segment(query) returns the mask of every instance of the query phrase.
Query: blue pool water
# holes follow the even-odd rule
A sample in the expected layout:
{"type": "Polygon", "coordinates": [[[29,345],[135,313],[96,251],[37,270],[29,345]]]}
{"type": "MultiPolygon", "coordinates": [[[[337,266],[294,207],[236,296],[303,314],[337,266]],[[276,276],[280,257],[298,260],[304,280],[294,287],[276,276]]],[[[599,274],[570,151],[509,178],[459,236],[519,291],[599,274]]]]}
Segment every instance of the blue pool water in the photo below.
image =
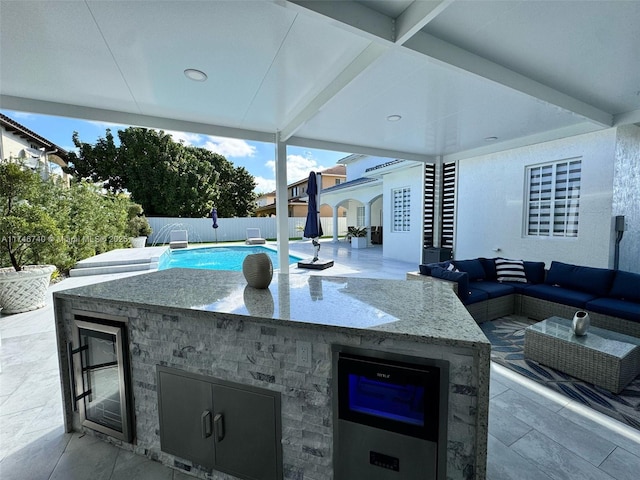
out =
{"type": "MultiPolygon", "coordinates": [[[[274,250],[258,246],[249,246],[245,247],[239,246],[237,247],[208,247],[180,250],[167,250],[159,259],[158,270],[174,268],[187,268],[241,271],[244,258],[248,255],[254,253],[265,253],[270,257],[274,269],[279,268],[278,253],[274,250]]],[[[301,258],[289,255],[289,265],[298,262],[301,258]]]]}

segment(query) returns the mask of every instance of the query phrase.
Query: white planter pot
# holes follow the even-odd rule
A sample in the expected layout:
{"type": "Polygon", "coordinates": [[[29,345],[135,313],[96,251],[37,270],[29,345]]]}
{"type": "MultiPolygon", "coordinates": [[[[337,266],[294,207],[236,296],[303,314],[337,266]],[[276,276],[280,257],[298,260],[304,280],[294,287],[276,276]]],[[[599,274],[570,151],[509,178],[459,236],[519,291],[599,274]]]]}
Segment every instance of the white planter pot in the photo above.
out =
{"type": "Polygon", "coordinates": [[[55,266],[49,265],[33,265],[23,267],[23,270],[17,272],[12,268],[0,268],[0,306],[2,314],[12,314],[25,312],[41,308],[45,306],[45,298],[50,281],[51,275],[55,270],[55,266]]]}
{"type": "Polygon", "coordinates": [[[351,240],[351,247],[355,249],[362,249],[367,248],[367,238],[365,237],[352,237],[351,240]]]}
{"type": "Polygon", "coordinates": [[[137,237],[131,237],[130,240],[133,248],[144,248],[146,244],[147,237],[145,236],[141,236],[137,237]]]}

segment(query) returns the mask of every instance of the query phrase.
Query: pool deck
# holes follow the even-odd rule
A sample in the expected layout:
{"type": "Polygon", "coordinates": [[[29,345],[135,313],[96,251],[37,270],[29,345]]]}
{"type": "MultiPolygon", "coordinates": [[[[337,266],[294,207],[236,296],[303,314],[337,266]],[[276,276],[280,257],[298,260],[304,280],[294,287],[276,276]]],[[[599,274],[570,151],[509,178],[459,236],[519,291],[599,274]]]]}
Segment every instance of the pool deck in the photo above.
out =
{"type": "MultiPolygon", "coordinates": [[[[49,287],[45,307],[35,311],[0,317],[0,478],[39,480],[187,480],[195,478],[77,432],[65,433],[63,429],[59,370],[53,318],[52,292],[154,271],[148,270],[67,278],[49,287]]],[[[616,421],[496,364],[492,363],[489,426],[488,480],[582,480],[586,479],[635,480],[640,469],[640,432],[616,421]]],[[[381,246],[352,251],[347,242],[332,243],[322,243],[320,258],[334,259],[335,266],[323,271],[308,271],[292,268],[290,274],[333,275],[404,279],[407,272],[416,270],[417,264],[383,259],[381,246]]],[[[98,261],[138,260],[159,255],[168,247],[148,247],[143,249],[119,250],[98,256],[98,261]]],[[[290,242],[291,253],[305,257],[313,255],[310,242],[290,242]]]]}
{"type": "MultiPolygon", "coordinates": [[[[334,243],[331,239],[321,240],[321,247],[319,257],[324,260],[334,260],[334,266],[324,270],[315,270],[299,269],[294,265],[290,267],[289,274],[305,274],[343,276],[356,276],[372,278],[389,278],[404,279],[407,272],[417,270],[418,263],[407,262],[382,258],[382,245],[373,245],[365,249],[352,249],[348,242],[341,241],[334,243]]],[[[139,271],[156,271],[160,257],[169,247],[165,245],[140,248],[117,249],[78,262],[70,273],[70,277],[121,273],[139,271]]],[[[313,257],[314,250],[309,239],[305,241],[293,241],[289,243],[289,254],[305,259],[313,257]]],[[[223,243],[191,244],[188,249],[219,246],[245,246],[244,242],[223,243]]],[[[276,242],[268,242],[264,247],[276,249],[276,242]]]]}

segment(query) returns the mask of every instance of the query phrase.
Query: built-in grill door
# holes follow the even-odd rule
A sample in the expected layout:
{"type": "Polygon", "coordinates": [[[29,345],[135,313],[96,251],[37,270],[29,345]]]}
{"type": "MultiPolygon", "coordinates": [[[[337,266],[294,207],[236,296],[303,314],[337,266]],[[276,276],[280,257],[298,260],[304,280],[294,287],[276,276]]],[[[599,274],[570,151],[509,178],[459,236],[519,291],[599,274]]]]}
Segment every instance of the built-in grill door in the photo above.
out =
{"type": "Polygon", "coordinates": [[[213,429],[215,441],[215,468],[239,477],[255,480],[270,480],[280,478],[278,474],[278,453],[279,437],[276,422],[276,397],[259,393],[245,389],[213,384],[213,404],[214,408],[213,429]]]}
{"type": "Polygon", "coordinates": [[[83,425],[90,428],[128,442],[132,441],[132,435],[128,381],[128,362],[125,354],[126,344],[125,340],[126,334],[126,323],[101,324],[92,319],[76,316],[74,342],[71,347],[74,368],[75,400],[78,404],[83,425]]]}

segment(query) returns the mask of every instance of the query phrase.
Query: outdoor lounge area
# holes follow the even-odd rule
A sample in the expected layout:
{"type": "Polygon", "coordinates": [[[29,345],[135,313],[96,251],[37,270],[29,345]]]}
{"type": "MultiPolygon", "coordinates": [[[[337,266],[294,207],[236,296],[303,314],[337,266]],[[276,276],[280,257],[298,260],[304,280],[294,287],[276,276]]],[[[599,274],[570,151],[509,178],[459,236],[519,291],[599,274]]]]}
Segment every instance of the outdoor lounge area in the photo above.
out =
{"type": "MultiPolygon", "coordinates": [[[[3,478],[54,479],[166,479],[185,480],[191,477],[177,466],[172,469],[98,440],[89,435],[63,433],[56,347],[54,338],[52,305],[49,298],[47,307],[34,312],[0,317],[0,333],[2,340],[0,358],[1,373],[0,422],[2,433],[0,472],[3,478]]],[[[601,414],[493,362],[491,369],[491,379],[489,421],[488,480],[510,479],[634,479],[640,464],[640,432],[601,414]]],[[[353,251],[343,242],[336,244],[323,242],[322,254],[335,259],[335,268],[313,274],[362,276],[373,278],[403,278],[415,265],[382,259],[380,247],[353,251]]],[[[127,273],[69,278],[51,287],[51,291],[138,274],[127,273]]],[[[291,243],[291,252],[304,254],[309,247],[308,243],[291,243]]],[[[309,275],[293,268],[291,275],[309,275]]]]}

